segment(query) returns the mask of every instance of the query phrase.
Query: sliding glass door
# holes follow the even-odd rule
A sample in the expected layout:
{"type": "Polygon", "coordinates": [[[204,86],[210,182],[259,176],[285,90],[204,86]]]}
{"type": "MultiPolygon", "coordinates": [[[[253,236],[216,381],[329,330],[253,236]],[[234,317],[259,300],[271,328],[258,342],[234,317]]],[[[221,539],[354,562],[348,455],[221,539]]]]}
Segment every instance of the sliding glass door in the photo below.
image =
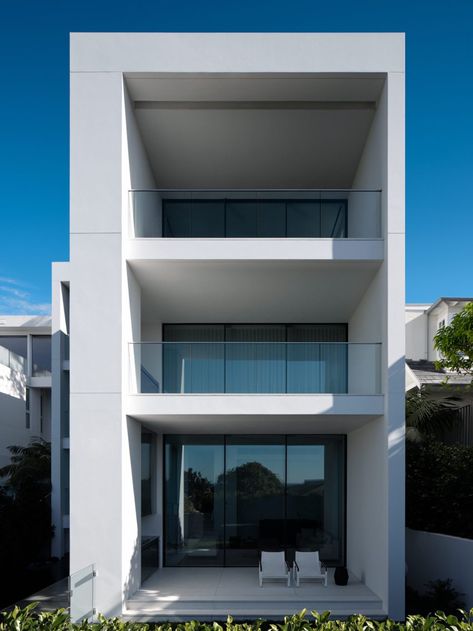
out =
{"type": "Polygon", "coordinates": [[[258,550],[263,549],[279,549],[284,541],[285,483],[285,453],[284,436],[228,436],[226,442],[226,460],[225,491],[226,509],[225,524],[226,566],[249,566],[256,565],[258,561],[258,550]]]}
{"type": "Polygon", "coordinates": [[[289,559],[295,550],[318,550],[322,559],[328,564],[337,565],[345,561],[345,437],[340,435],[224,435],[218,436],[169,436],[165,438],[165,566],[255,566],[261,550],[287,550],[289,559]]]}
{"type": "Polygon", "coordinates": [[[223,566],[224,508],[224,444],[221,436],[174,436],[165,438],[165,564],[172,566],[223,566]]]}

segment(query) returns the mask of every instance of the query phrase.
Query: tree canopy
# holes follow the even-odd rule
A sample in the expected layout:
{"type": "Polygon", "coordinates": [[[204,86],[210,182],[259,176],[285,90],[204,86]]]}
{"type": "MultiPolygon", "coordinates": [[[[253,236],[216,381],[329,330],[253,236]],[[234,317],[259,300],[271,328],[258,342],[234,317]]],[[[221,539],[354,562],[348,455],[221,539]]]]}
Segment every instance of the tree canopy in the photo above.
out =
{"type": "Polygon", "coordinates": [[[473,376],[473,302],[469,302],[460,313],[454,316],[450,325],[440,328],[434,337],[434,346],[440,352],[442,357],[437,363],[439,367],[459,373],[465,373],[473,376]]]}

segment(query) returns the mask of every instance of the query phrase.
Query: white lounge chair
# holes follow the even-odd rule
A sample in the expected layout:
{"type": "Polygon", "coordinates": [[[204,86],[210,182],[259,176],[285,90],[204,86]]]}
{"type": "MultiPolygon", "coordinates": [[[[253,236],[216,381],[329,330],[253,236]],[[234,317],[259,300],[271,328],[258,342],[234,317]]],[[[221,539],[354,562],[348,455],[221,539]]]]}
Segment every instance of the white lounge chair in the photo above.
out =
{"type": "Polygon", "coordinates": [[[259,586],[262,587],[264,579],[271,579],[269,580],[281,579],[287,581],[287,586],[290,586],[291,573],[289,565],[286,563],[284,551],[278,552],[270,552],[262,551],[261,554],[259,566],[259,586]]]}
{"type": "Polygon", "coordinates": [[[304,552],[296,551],[293,567],[296,586],[300,586],[300,580],[308,579],[313,580],[319,580],[323,581],[325,587],[327,587],[327,569],[321,564],[318,551],[312,552],[304,552]]]}

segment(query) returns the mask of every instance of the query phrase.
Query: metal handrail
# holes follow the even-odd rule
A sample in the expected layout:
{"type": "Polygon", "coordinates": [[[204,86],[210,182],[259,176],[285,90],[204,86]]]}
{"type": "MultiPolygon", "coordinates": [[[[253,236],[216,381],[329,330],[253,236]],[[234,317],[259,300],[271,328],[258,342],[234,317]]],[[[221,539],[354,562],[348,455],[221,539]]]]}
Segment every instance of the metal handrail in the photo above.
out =
{"type": "Polygon", "coordinates": [[[194,192],[199,193],[215,192],[220,193],[230,192],[231,193],[243,193],[247,192],[252,193],[258,193],[275,192],[279,193],[286,192],[310,192],[314,193],[337,192],[381,193],[383,189],[351,189],[343,188],[323,189],[301,188],[259,188],[255,189],[209,188],[157,188],[155,189],[129,189],[129,193],[140,192],[155,192],[190,193],[194,192]]]}

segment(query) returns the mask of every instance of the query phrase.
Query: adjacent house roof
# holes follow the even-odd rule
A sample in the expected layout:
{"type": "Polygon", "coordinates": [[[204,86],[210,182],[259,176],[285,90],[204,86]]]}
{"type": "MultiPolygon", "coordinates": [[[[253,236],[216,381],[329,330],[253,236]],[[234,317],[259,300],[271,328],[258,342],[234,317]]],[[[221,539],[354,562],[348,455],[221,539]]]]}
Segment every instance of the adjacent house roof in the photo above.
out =
{"type": "Polygon", "coordinates": [[[472,380],[471,376],[437,369],[435,363],[427,360],[415,360],[407,359],[406,362],[408,371],[410,371],[413,382],[419,387],[424,386],[438,386],[443,385],[446,381],[451,385],[455,385],[462,386],[471,384],[472,380]]]}
{"type": "Polygon", "coordinates": [[[427,313],[428,313],[434,310],[437,306],[443,302],[449,303],[450,302],[456,303],[459,302],[463,303],[473,302],[473,298],[461,297],[441,297],[438,299],[427,309],[427,313]]]}

